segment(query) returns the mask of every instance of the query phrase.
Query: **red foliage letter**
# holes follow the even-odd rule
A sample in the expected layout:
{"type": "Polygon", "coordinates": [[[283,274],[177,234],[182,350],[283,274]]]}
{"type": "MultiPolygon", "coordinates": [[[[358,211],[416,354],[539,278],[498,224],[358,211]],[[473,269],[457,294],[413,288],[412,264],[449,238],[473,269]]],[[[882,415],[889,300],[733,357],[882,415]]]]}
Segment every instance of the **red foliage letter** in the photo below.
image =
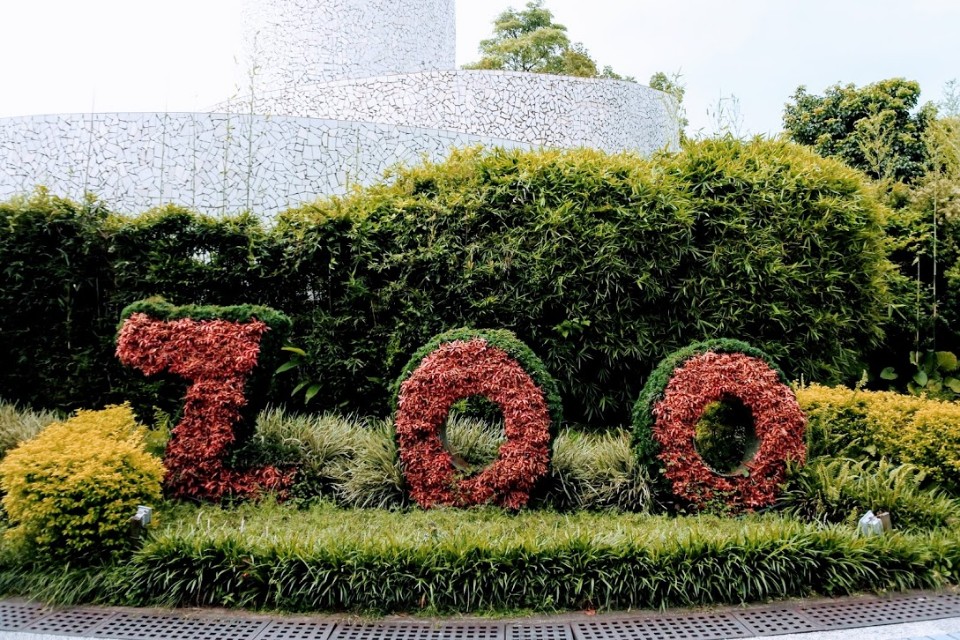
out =
{"type": "Polygon", "coordinates": [[[280,490],[289,484],[291,477],[273,467],[237,471],[224,467],[224,457],[235,438],[234,426],[241,417],[240,410],[246,403],[244,388],[250,373],[257,364],[261,340],[268,327],[259,320],[243,323],[220,320],[155,320],[142,313],[134,313],[124,322],[119,335],[117,353],[122,362],[151,375],[166,371],[179,375],[192,383],[187,392],[182,419],[173,430],[164,461],[168,471],[166,483],[173,497],[218,500],[226,496],[252,496],[264,490],[280,490]]]}

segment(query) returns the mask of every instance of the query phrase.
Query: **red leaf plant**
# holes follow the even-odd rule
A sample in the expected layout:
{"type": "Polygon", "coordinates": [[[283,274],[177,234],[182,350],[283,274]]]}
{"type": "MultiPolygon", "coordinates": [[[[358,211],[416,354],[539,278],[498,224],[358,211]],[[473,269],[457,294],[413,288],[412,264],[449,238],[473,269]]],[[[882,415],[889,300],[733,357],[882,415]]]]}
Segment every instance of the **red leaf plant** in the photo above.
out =
{"type": "Polygon", "coordinates": [[[662,448],[658,456],[664,466],[664,472],[676,496],[700,509],[721,499],[732,511],[751,510],[772,504],[785,477],[787,459],[803,463],[806,457],[805,436],[806,419],[791,389],[780,381],[777,373],[761,359],[738,353],[719,353],[707,352],[688,359],[674,371],[662,398],[654,407],[653,435],[662,448]],[[709,467],[695,449],[696,426],[708,405],[732,396],[740,400],[753,413],[755,434],[760,443],[755,456],[744,464],[746,474],[723,475],[709,467]]]}
{"type": "Polygon", "coordinates": [[[170,493],[175,497],[217,501],[227,496],[250,497],[265,491],[285,489],[292,480],[292,474],[270,466],[242,471],[225,468],[224,460],[230,446],[235,440],[234,427],[241,418],[241,410],[247,403],[244,391],[248,376],[257,364],[261,340],[268,327],[259,320],[242,323],[219,320],[156,320],[142,313],[135,313],[124,321],[118,339],[117,355],[123,363],[152,375],[165,371],[181,376],[192,383],[186,393],[183,417],[173,430],[166,451],[164,463],[168,471],[165,482],[170,493]]]}
{"type": "Polygon", "coordinates": [[[441,505],[464,507],[473,505],[492,504],[516,510],[527,504],[533,486],[548,472],[551,419],[545,394],[517,361],[501,349],[480,338],[444,343],[426,357],[400,388],[395,422],[400,455],[412,498],[425,508],[441,505]],[[458,479],[451,454],[443,445],[439,432],[454,402],[475,395],[484,396],[499,406],[503,414],[506,440],[494,461],[475,476],[458,479]]]}

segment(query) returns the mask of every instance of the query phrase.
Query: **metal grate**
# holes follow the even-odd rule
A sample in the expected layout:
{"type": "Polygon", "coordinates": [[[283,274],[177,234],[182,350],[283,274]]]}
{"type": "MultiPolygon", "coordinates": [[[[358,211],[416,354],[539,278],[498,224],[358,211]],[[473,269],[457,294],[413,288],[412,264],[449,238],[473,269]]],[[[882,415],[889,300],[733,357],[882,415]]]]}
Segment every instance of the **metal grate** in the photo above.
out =
{"type": "Polygon", "coordinates": [[[504,631],[502,625],[484,624],[469,624],[465,623],[440,625],[399,623],[384,623],[380,624],[350,624],[338,626],[329,640],[504,640],[504,631]]]}
{"type": "Polygon", "coordinates": [[[177,616],[121,613],[103,624],[96,632],[98,637],[131,640],[147,640],[155,638],[163,638],[167,640],[252,640],[269,623],[264,620],[186,618],[177,616]]]}
{"type": "Polygon", "coordinates": [[[514,623],[509,625],[506,630],[506,640],[574,640],[573,633],[569,625],[561,623],[514,623]]]}
{"type": "Polygon", "coordinates": [[[334,628],[333,623],[325,622],[297,621],[282,620],[269,623],[265,629],[257,636],[256,640],[327,640],[334,628]]]}
{"type": "Polygon", "coordinates": [[[33,604],[9,602],[0,602],[0,630],[17,630],[24,627],[49,613],[44,610],[42,606],[33,604]]]}
{"type": "Polygon", "coordinates": [[[79,609],[73,610],[57,611],[33,621],[23,631],[46,633],[58,635],[85,635],[102,622],[112,616],[112,612],[100,610],[86,610],[79,609]]]}
{"type": "Polygon", "coordinates": [[[943,618],[958,615],[956,606],[937,599],[921,596],[917,597],[880,600],[852,601],[814,605],[802,609],[803,613],[824,628],[829,629],[849,628],[910,622],[943,618]]]}
{"type": "Polygon", "coordinates": [[[737,611],[732,614],[753,633],[758,636],[763,636],[814,631],[819,629],[818,625],[795,609],[785,607],[775,608],[737,611]]]}
{"type": "Polygon", "coordinates": [[[577,640],[609,640],[621,638],[627,638],[631,640],[720,640],[728,638],[753,637],[750,632],[732,616],[720,614],[701,614],[680,617],[601,621],[574,623],[572,627],[577,640]]]}

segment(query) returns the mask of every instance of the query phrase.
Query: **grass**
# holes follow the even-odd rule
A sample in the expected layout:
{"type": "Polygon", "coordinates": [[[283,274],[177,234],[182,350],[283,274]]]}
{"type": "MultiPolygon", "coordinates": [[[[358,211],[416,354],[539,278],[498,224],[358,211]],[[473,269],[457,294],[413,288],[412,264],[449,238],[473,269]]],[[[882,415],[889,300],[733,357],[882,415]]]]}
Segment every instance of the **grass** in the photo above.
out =
{"type": "Polygon", "coordinates": [[[603,610],[740,603],[814,594],[835,595],[863,591],[937,587],[955,581],[960,559],[956,535],[948,530],[867,538],[858,536],[851,527],[813,524],[778,515],[757,515],[734,519],[706,516],[674,518],[641,514],[526,512],[511,515],[495,509],[404,511],[343,509],[324,502],[302,510],[266,501],[230,509],[180,504],[163,506],[159,514],[160,525],[131,558],[87,570],[22,564],[9,549],[0,555],[0,587],[8,593],[37,597],[61,603],[91,602],[140,606],[217,606],[290,611],[439,612],[553,611],[590,608],[603,610]]]}
{"type": "Polygon", "coordinates": [[[22,442],[34,438],[44,427],[62,418],[58,413],[47,411],[34,411],[0,400],[0,459],[4,458],[6,453],[22,442]]]}

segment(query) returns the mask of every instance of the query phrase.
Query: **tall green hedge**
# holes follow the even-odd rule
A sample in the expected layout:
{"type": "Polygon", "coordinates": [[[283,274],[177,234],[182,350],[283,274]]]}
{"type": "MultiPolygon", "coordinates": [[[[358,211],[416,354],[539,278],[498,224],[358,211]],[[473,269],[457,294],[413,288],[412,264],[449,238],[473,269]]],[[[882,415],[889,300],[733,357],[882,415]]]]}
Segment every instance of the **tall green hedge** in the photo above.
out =
{"type": "Polygon", "coordinates": [[[87,207],[37,199],[0,205],[0,228],[15,229],[18,240],[0,239],[0,262],[6,270],[0,296],[26,303],[0,307],[0,327],[18,326],[17,339],[4,338],[3,348],[38,385],[21,384],[17,372],[0,372],[0,395],[42,405],[73,406],[116,397],[118,384],[109,346],[120,309],[134,300],[160,294],[175,304],[266,304],[294,319],[294,342],[310,353],[309,375],[323,386],[310,408],[387,412],[390,385],[417,348],[439,332],[462,325],[507,328],[536,350],[558,382],[568,420],[627,424],[630,408],[652,367],[667,354],[688,343],[721,335],[740,337],[770,354],[790,376],[830,382],[858,375],[863,352],[879,346],[889,299],[881,220],[885,213],[856,172],[791,144],[773,141],[713,140],[689,145],[683,152],[647,159],[589,151],[461,151],[443,162],[399,170],[385,183],[282,214],[269,229],[250,217],[216,220],[170,208],[130,218],[92,214],[87,207]],[[83,340],[66,338],[76,327],[77,300],[70,318],[54,303],[56,292],[94,279],[83,315],[110,321],[84,325],[83,340]],[[67,206],[77,221],[51,243],[64,251],[31,252],[67,206]],[[88,352],[91,366],[81,371],[63,365],[88,352]],[[25,286],[26,272],[38,272],[46,284],[25,286]],[[82,233],[83,242],[60,242],[68,233],[82,233]],[[49,324],[58,341],[52,343],[38,322],[49,324]]]}

